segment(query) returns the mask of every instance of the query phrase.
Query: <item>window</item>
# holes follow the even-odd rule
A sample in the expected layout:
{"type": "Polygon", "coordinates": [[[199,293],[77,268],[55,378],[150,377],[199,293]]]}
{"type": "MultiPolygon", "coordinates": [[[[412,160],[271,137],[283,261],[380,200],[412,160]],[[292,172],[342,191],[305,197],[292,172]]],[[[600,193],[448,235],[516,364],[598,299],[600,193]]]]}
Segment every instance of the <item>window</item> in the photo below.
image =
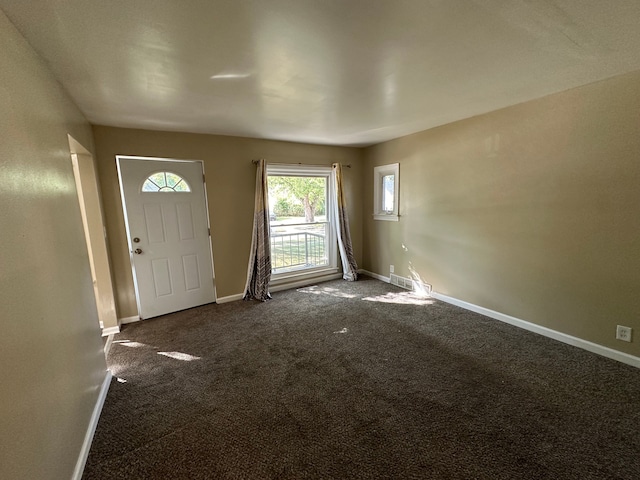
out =
{"type": "Polygon", "coordinates": [[[301,274],[336,269],[336,247],[337,241],[331,220],[333,212],[333,196],[332,167],[323,167],[269,165],[267,169],[267,177],[270,213],[270,230],[272,275],[274,280],[301,274]]]}
{"type": "Polygon", "coordinates": [[[185,179],[174,173],[163,171],[165,172],[158,172],[151,175],[144,181],[142,188],[142,192],[190,192],[191,190],[185,179]]]}
{"type": "Polygon", "coordinates": [[[382,211],[386,214],[394,214],[394,203],[395,181],[395,175],[391,174],[382,176],[382,211]]]}
{"type": "Polygon", "coordinates": [[[374,167],[374,219],[379,220],[398,221],[399,179],[399,163],[374,167]]]}

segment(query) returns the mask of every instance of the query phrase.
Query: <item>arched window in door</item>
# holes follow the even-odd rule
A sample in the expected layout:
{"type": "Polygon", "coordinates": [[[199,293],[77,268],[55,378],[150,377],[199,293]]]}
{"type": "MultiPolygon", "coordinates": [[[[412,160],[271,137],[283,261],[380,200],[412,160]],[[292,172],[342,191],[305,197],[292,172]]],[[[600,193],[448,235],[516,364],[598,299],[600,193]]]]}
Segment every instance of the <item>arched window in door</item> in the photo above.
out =
{"type": "Polygon", "coordinates": [[[162,171],[164,172],[158,172],[151,175],[146,179],[142,186],[142,192],[191,192],[191,188],[184,178],[172,172],[162,171]]]}

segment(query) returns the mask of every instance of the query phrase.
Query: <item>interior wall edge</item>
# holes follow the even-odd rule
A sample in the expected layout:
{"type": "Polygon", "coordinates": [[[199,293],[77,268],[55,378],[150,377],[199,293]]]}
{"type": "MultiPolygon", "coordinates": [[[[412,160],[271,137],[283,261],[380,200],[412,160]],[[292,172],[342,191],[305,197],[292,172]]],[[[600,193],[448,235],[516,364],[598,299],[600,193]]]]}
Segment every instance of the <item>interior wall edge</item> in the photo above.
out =
{"type": "Polygon", "coordinates": [[[106,369],[105,377],[101,385],[97,399],[91,416],[74,471],[72,475],[72,480],[81,480],[93,439],[98,423],[109,389],[112,377],[112,372],[106,369]]]}

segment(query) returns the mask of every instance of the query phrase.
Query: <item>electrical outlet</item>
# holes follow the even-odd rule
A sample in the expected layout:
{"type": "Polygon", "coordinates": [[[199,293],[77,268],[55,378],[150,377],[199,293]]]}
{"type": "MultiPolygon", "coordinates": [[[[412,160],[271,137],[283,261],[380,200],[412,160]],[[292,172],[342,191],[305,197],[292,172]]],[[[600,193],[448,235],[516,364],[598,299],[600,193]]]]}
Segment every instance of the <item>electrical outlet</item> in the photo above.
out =
{"type": "Polygon", "coordinates": [[[616,333],[616,339],[628,342],[631,342],[632,338],[632,329],[633,328],[624,326],[618,325],[617,324],[616,333]]]}
{"type": "Polygon", "coordinates": [[[394,265],[390,265],[390,273],[394,273],[394,265]]]}

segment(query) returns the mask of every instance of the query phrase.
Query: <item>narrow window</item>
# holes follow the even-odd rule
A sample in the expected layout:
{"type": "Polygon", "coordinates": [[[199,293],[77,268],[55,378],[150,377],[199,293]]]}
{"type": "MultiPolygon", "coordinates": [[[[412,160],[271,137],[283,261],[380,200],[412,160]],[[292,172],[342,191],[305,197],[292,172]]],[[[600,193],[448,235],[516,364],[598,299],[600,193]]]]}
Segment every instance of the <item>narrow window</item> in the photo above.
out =
{"type": "Polygon", "coordinates": [[[142,192],[190,192],[191,190],[186,180],[175,173],[163,171],[165,172],[158,172],[151,175],[144,181],[142,188],[142,192]]]}
{"type": "Polygon", "coordinates": [[[375,167],[374,170],[374,219],[379,220],[383,220],[398,221],[398,204],[399,194],[398,190],[399,178],[399,163],[375,167]]]}
{"type": "Polygon", "coordinates": [[[389,175],[384,175],[382,179],[383,188],[382,209],[386,214],[392,214],[394,210],[395,177],[395,176],[391,174],[389,175]]]}

